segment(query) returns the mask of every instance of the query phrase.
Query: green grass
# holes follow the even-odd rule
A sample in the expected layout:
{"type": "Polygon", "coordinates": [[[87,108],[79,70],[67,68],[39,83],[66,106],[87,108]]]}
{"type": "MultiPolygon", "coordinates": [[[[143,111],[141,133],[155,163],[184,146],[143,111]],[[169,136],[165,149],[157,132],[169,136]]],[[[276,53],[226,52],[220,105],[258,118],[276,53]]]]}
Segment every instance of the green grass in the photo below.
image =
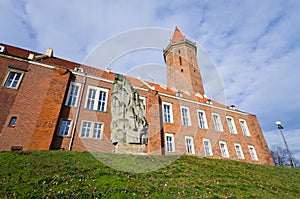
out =
{"type": "Polygon", "coordinates": [[[20,152],[0,152],[0,198],[300,198],[300,169],[248,164],[239,162],[183,156],[178,157],[172,156],[142,156],[107,154],[92,154],[85,152],[47,151],[22,151],[20,152]]]}

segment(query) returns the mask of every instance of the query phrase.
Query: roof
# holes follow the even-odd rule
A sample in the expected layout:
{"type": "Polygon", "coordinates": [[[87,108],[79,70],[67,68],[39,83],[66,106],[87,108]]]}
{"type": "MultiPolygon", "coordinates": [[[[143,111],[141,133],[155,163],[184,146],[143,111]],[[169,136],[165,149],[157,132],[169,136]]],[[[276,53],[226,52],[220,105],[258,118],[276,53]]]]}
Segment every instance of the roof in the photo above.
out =
{"type": "MultiPolygon", "coordinates": [[[[114,80],[115,73],[106,71],[101,69],[83,65],[75,62],[70,61],[55,57],[46,57],[36,61],[39,62],[56,66],[62,68],[71,69],[75,69],[75,67],[81,66],[84,68],[84,72],[88,74],[96,77],[100,77],[111,81],[115,81],[114,80]]],[[[129,80],[133,86],[143,89],[153,89],[159,93],[166,94],[172,96],[177,96],[178,92],[171,88],[158,84],[141,80],[137,78],[126,76],[129,80]]],[[[5,46],[5,54],[13,56],[20,58],[29,60],[28,57],[30,53],[34,54],[35,56],[40,55],[44,55],[39,53],[38,53],[17,47],[12,46],[5,44],[0,43],[0,46],[5,46]]],[[[205,97],[206,96],[200,97],[193,94],[188,94],[184,92],[179,91],[181,97],[184,99],[192,100],[197,102],[206,103],[209,101],[213,103],[215,106],[225,108],[229,108],[229,107],[217,102],[211,100],[205,97]]],[[[171,42],[178,41],[185,38],[181,33],[178,28],[176,28],[171,42]]],[[[242,111],[236,110],[240,112],[242,111]]]]}
{"type": "MultiPolygon", "coordinates": [[[[5,47],[6,52],[4,53],[6,54],[20,58],[27,59],[28,59],[29,54],[34,54],[35,56],[42,55],[44,55],[43,54],[28,50],[13,46],[1,43],[0,44],[0,45],[5,47]]],[[[39,62],[48,64],[53,65],[59,67],[67,68],[69,69],[73,69],[77,66],[81,65],[81,64],[63,59],[55,57],[46,57],[39,60],[38,60],[39,62]]]]}
{"type": "Polygon", "coordinates": [[[180,41],[185,39],[184,35],[180,32],[180,30],[176,27],[173,34],[171,41],[174,42],[180,41]]]}

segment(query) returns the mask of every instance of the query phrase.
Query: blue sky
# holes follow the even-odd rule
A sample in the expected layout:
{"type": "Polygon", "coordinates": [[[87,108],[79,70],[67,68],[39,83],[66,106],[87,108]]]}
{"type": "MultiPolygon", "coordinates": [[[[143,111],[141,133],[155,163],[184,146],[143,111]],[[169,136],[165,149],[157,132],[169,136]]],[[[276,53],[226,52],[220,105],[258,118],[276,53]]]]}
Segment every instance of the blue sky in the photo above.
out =
{"type": "MultiPolygon", "coordinates": [[[[24,1],[10,0],[0,0],[1,30],[0,34],[1,42],[40,52],[44,52],[46,48],[53,47],[55,56],[83,63],[91,50],[107,39],[122,32],[137,28],[156,27],[172,30],[177,25],[183,33],[203,47],[215,63],[224,84],[227,104],[235,104],[237,108],[257,115],[266,138],[270,147],[284,144],[274,123],[277,120],[281,120],[285,128],[285,134],[291,149],[294,151],[296,157],[300,159],[300,97],[299,90],[300,80],[299,76],[300,72],[299,62],[300,56],[300,2],[296,0],[269,0],[261,1],[257,0],[191,1],[172,0],[168,1],[103,1],[82,1],[76,0],[72,1],[62,0],[43,1],[31,0],[24,1]]],[[[127,63],[125,70],[129,70],[135,66],[152,62],[164,64],[160,51],[151,50],[146,59],[137,53],[134,57],[120,59],[119,64],[127,63]]],[[[198,60],[200,65],[202,60],[198,60]]]]}

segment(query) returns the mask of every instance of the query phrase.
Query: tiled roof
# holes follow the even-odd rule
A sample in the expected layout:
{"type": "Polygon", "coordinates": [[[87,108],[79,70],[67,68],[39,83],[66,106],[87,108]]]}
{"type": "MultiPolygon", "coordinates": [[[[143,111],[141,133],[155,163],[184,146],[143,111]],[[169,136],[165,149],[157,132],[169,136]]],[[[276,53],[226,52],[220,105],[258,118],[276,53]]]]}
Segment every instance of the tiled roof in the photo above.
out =
{"type": "Polygon", "coordinates": [[[180,41],[185,39],[185,38],[177,27],[176,27],[173,34],[171,41],[174,42],[180,41]]]}
{"type": "MultiPolygon", "coordinates": [[[[111,81],[115,81],[114,80],[115,73],[88,66],[87,66],[74,62],[55,57],[47,57],[37,61],[43,63],[52,65],[63,68],[73,69],[79,66],[83,67],[85,73],[94,76],[103,78],[111,81]]],[[[133,86],[145,89],[150,89],[149,86],[153,89],[161,93],[173,96],[176,96],[176,92],[171,88],[154,83],[145,81],[132,77],[126,76],[129,80],[133,86]]],[[[27,59],[30,53],[34,54],[36,56],[42,54],[9,45],[0,43],[0,45],[5,47],[6,52],[4,53],[6,54],[20,58],[27,59]]],[[[182,98],[199,102],[206,103],[208,99],[204,97],[199,97],[193,94],[189,95],[184,92],[179,91],[182,98]]],[[[173,36],[172,40],[177,41],[185,38],[180,32],[178,28],[176,28],[173,36]]],[[[229,108],[230,107],[214,101],[211,101],[214,106],[225,108],[229,108]]]]}

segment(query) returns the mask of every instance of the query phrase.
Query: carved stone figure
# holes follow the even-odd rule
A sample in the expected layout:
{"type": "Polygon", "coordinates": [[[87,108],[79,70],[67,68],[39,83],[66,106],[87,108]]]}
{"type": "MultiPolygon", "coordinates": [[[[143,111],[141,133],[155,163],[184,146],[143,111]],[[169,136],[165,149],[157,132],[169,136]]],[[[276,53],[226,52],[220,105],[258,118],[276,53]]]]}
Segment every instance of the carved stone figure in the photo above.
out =
{"type": "Polygon", "coordinates": [[[135,91],[131,85],[129,80],[124,76],[119,74],[115,74],[115,78],[112,91],[112,95],[111,112],[112,116],[111,127],[111,139],[113,144],[121,143],[134,144],[147,144],[148,139],[148,135],[147,131],[148,127],[142,102],[139,98],[139,94],[135,91]]]}

